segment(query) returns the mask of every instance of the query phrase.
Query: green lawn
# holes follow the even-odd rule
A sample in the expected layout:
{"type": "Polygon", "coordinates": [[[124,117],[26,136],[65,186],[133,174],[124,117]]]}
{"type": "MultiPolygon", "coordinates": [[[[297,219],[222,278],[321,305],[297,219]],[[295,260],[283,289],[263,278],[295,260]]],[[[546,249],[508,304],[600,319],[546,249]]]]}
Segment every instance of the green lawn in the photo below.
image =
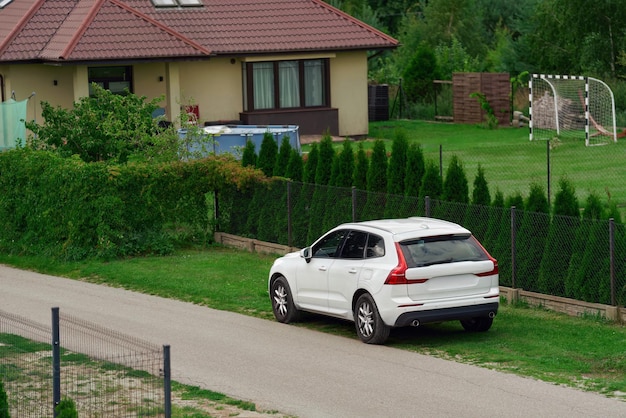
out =
{"type": "MultiPolygon", "coordinates": [[[[456,154],[464,166],[470,189],[479,164],[483,167],[492,196],[499,189],[506,197],[518,192],[527,197],[531,183],[538,183],[548,190],[548,165],[550,169],[550,188],[551,202],[558,189],[558,180],[566,177],[575,187],[581,206],[591,191],[595,193],[605,202],[611,201],[621,207],[626,207],[626,139],[609,145],[585,147],[583,140],[543,141],[529,141],[529,128],[512,128],[506,127],[490,130],[477,125],[438,123],[422,121],[394,120],[370,123],[369,140],[363,141],[366,149],[371,148],[374,139],[387,139],[387,149],[391,151],[391,141],[398,130],[404,131],[409,141],[420,143],[426,158],[440,164],[440,149],[444,176],[450,158],[456,154]]],[[[341,149],[341,144],[336,144],[337,151],[341,149]]],[[[308,151],[311,146],[305,146],[303,151],[308,151]]]]}
{"type": "MultiPolygon", "coordinates": [[[[594,317],[576,318],[544,310],[503,304],[491,330],[485,333],[466,333],[457,322],[394,330],[387,345],[392,347],[440,357],[580,388],[626,399],[626,328],[594,317]]],[[[266,285],[268,272],[275,256],[250,253],[216,246],[203,250],[181,251],[167,257],[143,257],[105,262],[89,261],[78,263],[64,263],[42,257],[20,257],[0,255],[0,262],[22,268],[124,288],[266,319],[273,320],[266,285]]],[[[352,323],[316,316],[308,316],[299,326],[309,327],[353,339],[357,339],[352,323]]]]}

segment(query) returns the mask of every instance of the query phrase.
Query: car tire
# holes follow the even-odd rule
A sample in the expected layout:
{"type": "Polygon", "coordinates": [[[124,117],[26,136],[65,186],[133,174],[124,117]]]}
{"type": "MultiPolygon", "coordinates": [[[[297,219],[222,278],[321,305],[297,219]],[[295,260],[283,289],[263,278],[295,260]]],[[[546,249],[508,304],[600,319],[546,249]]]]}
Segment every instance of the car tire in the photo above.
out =
{"type": "Polygon", "coordinates": [[[466,320],[460,320],[461,324],[466,331],[475,332],[484,332],[490,329],[493,322],[493,318],[485,317],[479,317],[466,320]]]}
{"type": "Polygon", "coordinates": [[[280,276],[272,282],[270,290],[270,298],[274,315],[277,321],[283,323],[288,323],[296,321],[299,316],[299,312],[295,306],[289,285],[288,285],[287,280],[282,276],[280,276]]]}
{"type": "Polygon", "coordinates": [[[390,332],[390,327],[384,323],[379,313],[375,303],[371,295],[364,294],[359,297],[355,306],[354,315],[354,320],[357,334],[362,342],[370,344],[383,344],[389,336],[390,332]]]}

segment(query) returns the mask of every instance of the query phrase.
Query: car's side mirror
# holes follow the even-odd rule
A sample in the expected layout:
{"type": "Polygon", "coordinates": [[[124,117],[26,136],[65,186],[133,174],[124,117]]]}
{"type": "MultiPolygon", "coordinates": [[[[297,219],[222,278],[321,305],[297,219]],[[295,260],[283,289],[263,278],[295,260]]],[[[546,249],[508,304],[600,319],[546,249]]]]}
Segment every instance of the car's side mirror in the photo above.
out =
{"type": "Polygon", "coordinates": [[[311,251],[311,247],[306,247],[300,251],[300,256],[305,259],[306,262],[309,263],[311,259],[312,256],[311,251]]]}

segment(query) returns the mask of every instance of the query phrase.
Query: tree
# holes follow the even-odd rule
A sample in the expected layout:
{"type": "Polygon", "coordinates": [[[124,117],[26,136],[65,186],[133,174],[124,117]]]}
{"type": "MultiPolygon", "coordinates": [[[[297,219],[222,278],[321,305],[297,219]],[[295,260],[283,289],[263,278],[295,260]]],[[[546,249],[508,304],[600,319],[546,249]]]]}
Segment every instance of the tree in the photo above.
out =
{"type": "Polygon", "coordinates": [[[430,160],[426,163],[425,173],[422,182],[419,193],[420,198],[430,197],[432,199],[439,199],[443,191],[443,182],[439,173],[439,170],[435,163],[430,160]]]}
{"type": "Polygon", "coordinates": [[[450,202],[469,203],[469,195],[468,182],[461,162],[458,157],[455,155],[452,157],[446,173],[445,179],[443,183],[443,190],[442,199],[450,202]]]}
{"type": "Polygon", "coordinates": [[[363,209],[360,219],[364,220],[373,219],[378,219],[383,217],[386,206],[386,196],[387,180],[386,176],[387,170],[387,157],[385,145],[382,140],[376,140],[374,143],[367,174],[367,200],[363,209]]]}
{"type": "Polygon", "coordinates": [[[78,414],[76,408],[75,402],[69,398],[63,398],[55,408],[55,412],[56,412],[55,416],[58,418],[78,418],[78,414]]]}
{"type": "Polygon", "coordinates": [[[304,171],[302,158],[300,154],[296,150],[291,148],[290,151],[290,156],[285,175],[285,177],[297,182],[302,182],[303,178],[304,171]]]}
{"type": "Polygon", "coordinates": [[[433,81],[439,78],[439,72],[435,55],[433,49],[423,43],[417,50],[408,64],[403,73],[403,79],[404,87],[408,100],[412,102],[433,102],[435,91],[433,81]]]}
{"type": "Polygon", "coordinates": [[[479,164],[477,169],[477,173],[473,185],[472,198],[471,200],[472,204],[477,205],[489,206],[491,203],[491,199],[489,190],[487,182],[485,177],[484,170],[480,164],[479,164]]]}
{"type": "Polygon", "coordinates": [[[2,378],[0,378],[0,418],[10,418],[9,412],[9,408],[8,399],[3,383],[2,378]]]}
{"type": "Polygon", "coordinates": [[[353,177],[355,167],[354,158],[354,154],[351,141],[347,139],[343,143],[342,151],[333,161],[333,165],[331,174],[330,185],[340,187],[352,187],[353,177]]]}
{"type": "Polygon", "coordinates": [[[315,177],[315,183],[319,185],[329,185],[333,162],[335,155],[332,142],[332,137],[327,133],[323,135],[323,136],[320,142],[319,149],[319,161],[316,168],[315,177]]]}
{"type": "Polygon", "coordinates": [[[479,164],[473,184],[472,199],[471,198],[472,205],[468,207],[466,213],[465,224],[482,243],[485,238],[489,224],[490,218],[493,214],[492,208],[490,206],[491,202],[489,190],[482,166],[479,164]]]}
{"type": "Polygon", "coordinates": [[[309,152],[308,157],[305,164],[303,176],[303,182],[308,183],[315,183],[315,176],[319,159],[319,148],[317,143],[313,143],[309,152]]]}
{"type": "Polygon", "coordinates": [[[52,150],[65,157],[77,155],[85,162],[106,161],[125,163],[132,154],[145,159],[148,152],[153,156],[161,154],[161,158],[170,160],[178,157],[178,139],[172,131],[168,132],[169,137],[163,132],[159,135],[158,121],[152,117],[152,112],[158,108],[162,98],[157,98],[150,101],[130,93],[123,95],[116,95],[93,83],[93,96],[85,97],[74,103],[73,109],[69,110],[59,107],[55,108],[45,101],[41,103],[44,125],[39,125],[34,121],[26,122],[26,127],[32,131],[35,136],[29,142],[34,148],[52,150]]]}
{"type": "Polygon", "coordinates": [[[419,193],[423,177],[426,170],[423,151],[420,144],[413,142],[409,145],[407,153],[407,162],[405,182],[405,194],[409,196],[419,196],[419,193]]]}
{"type": "Polygon", "coordinates": [[[354,187],[358,190],[363,190],[363,191],[367,189],[367,174],[369,166],[369,161],[366,154],[364,150],[363,143],[359,142],[358,148],[356,154],[355,169],[353,177],[353,183],[354,187]]]}
{"type": "Polygon", "coordinates": [[[404,186],[406,175],[407,166],[408,140],[405,132],[401,130],[396,130],[393,137],[391,155],[389,161],[387,175],[387,193],[395,195],[403,195],[405,187],[404,186]]]}
{"type": "Polygon", "coordinates": [[[549,294],[565,296],[565,282],[570,261],[574,247],[575,237],[580,221],[579,203],[573,186],[565,177],[559,181],[559,189],[555,196],[554,212],[539,270],[538,289],[549,294]]]}
{"type": "Polygon", "coordinates": [[[262,141],[257,162],[257,168],[261,169],[266,176],[271,177],[274,171],[274,167],[276,163],[278,151],[278,147],[275,140],[273,136],[270,132],[265,132],[262,141]]]}
{"type": "Polygon", "coordinates": [[[542,186],[537,183],[533,183],[530,188],[530,192],[527,200],[525,204],[525,210],[522,215],[522,222],[518,232],[517,252],[518,268],[517,272],[519,287],[533,291],[537,291],[537,282],[539,274],[539,268],[544,251],[546,238],[550,227],[550,209],[546,194],[542,186]]]}
{"type": "Polygon", "coordinates": [[[290,144],[289,138],[290,137],[286,136],[282,139],[274,167],[273,174],[275,176],[284,177],[286,172],[290,157],[292,148],[290,144]]]}
{"type": "Polygon", "coordinates": [[[371,192],[380,192],[382,193],[387,191],[387,180],[386,176],[387,170],[387,157],[385,145],[382,140],[375,140],[373,147],[370,162],[367,174],[367,190],[371,192]]]}
{"type": "Polygon", "coordinates": [[[244,148],[242,156],[242,166],[246,167],[247,166],[256,167],[257,161],[257,157],[255,147],[255,143],[248,139],[244,148]]]}

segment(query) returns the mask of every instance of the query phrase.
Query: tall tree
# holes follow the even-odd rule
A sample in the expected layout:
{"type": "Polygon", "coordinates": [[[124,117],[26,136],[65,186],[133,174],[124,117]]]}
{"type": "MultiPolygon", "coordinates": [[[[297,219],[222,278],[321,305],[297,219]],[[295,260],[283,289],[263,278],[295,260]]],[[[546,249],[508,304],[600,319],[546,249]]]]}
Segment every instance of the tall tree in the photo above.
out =
{"type": "Polygon", "coordinates": [[[396,129],[392,143],[392,148],[388,166],[387,179],[387,191],[389,194],[400,195],[404,195],[404,184],[406,176],[407,163],[408,141],[405,131],[396,129]]]}
{"type": "Polygon", "coordinates": [[[452,157],[446,173],[445,179],[443,183],[443,192],[442,196],[443,200],[464,203],[469,203],[469,191],[467,178],[465,174],[463,166],[458,156],[454,155],[452,157]]]}
{"type": "Polygon", "coordinates": [[[373,192],[386,192],[387,184],[387,180],[386,176],[387,170],[387,157],[385,143],[381,140],[376,140],[373,147],[370,163],[367,175],[367,190],[373,192]]]}
{"type": "Polygon", "coordinates": [[[425,163],[423,151],[420,144],[413,142],[409,145],[407,153],[407,163],[405,179],[405,194],[409,196],[419,196],[419,192],[425,171],[425,163]]]}
{"type": "Polygon", "coordinates": [[[315,177],[315,183],[319,185],[329,185],[333,162],[335,156],[335,152],[333,148],[332,137],[327,133],[322,136],[319,147],[319,160],[316,168],[315,177]]]}
{"type": "Polygon", "coordinates": [[[365,191],[367,188],[367,175],[369,164],[369,160],[364,149],[362,142],[359,142],[358,148],[356,154],[355,169],[353,177],[353,184],[356,189],[365,191]]]}
{"type": "Polygon", "coordinates": [[[261,169],[267,177],[271,177],[273,173],[276,162],[278,151],[278,147],[272,133],[266,132],[263,137],[257,161],[257,168],[261,169]]]}
{"type": "Polygon", "coordinates": [[[313,143],[307,157],[308,157],[305,164],[303,176],[303,182],[308,183],[315,183],[315,176],[319,159],[319,148],[318,143],[313,143]]]}

